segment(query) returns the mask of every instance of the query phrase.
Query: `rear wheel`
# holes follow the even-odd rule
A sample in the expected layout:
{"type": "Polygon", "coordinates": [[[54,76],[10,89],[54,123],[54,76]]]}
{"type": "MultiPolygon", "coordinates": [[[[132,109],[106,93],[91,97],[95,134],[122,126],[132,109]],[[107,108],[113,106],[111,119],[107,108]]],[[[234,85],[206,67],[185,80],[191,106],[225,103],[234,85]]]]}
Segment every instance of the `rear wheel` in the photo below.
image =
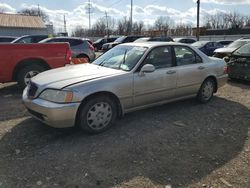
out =
{"type": "Polygon", "coordinates": [[[31,66],[26,66],[20,69],[20,70],[17,75],[17,81],[20,87],[24,88],[25,87],[29,84],[31,78],[42,72],[46,70],[45,68],[39,65],[29,65],[31,66]]]}
{"type": "Polygon", "coordinates": [[[209,78],[205,80],[201,86],[201,87],[197,95],[197,97],[198,101],[202,103],[206,103],[211,100],[211,99],[213,96],[213,94],[216,88],[215,87],[215,83],[213,79],[209,78]]]}
{"type": "Polygon", "coordinates": [[[85,54],[81,54],[76,57],[78,58],[86,58],[87,61],[90,62],[90,58],[86,55],[85,54]]]}
{"type": "Polygon", "coordinates": [[[85,131],[91,133],[99,133],[104,131],[108,129],[114,122],[117,116],[117,108],[115,103],[110,97],[102,96],[97,96],[91,98],[84,104],[80,110],[78,122],[79,127],[83,129],[85,131]]]}

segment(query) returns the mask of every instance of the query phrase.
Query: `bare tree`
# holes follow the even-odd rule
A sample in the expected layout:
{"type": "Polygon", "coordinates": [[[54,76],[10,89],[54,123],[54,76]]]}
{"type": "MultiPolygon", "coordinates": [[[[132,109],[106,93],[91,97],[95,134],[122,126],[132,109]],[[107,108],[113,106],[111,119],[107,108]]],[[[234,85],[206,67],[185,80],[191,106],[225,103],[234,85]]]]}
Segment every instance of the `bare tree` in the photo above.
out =
{"type": "Polygon", "coordinates": [[[48,13],[47,15],[44,11],[34,8],[25,8],[18,12],[20,14],[32,16],[37,16],[41,17],[44,22],[49,22],[49,18],[48,13]]]}
{"type": "Polygon", "coordinates": [[[88,36],[88,30],[85,29],[80,26],[76,26],[72,33],[72,36],[75,37],[82,37],[83,38],[88,36]]]}
{"type": "Polygon", "coordinates": [[[154,24],[155,29],[161,32],[161,34],[165,35],[165,36],[167,35],[169,30],[172,26],[173,25],[173,21],[169,18],[171,17],[161,16],[157,18],[154,24]]]}
{"type": "Polygon", "coordinates": [[[144,27],[144,23],[141,21],[139,22],[134,22],[133,25],[133,33],[139,35],[141,35],[144,27]]]}
{"type": "Polygon", "coordinates": [[[118,20],[117,27],[117,34],[120,35],[128,35],[130,32],[130,22],[126,17],[122,18],[124,19],[118,20]]]}
{"type": "Polygon", "coordinates": [[[192,34],[192,26],[187,24],[180,24],[176,26],[175,29],[170,30],[173,32],[170,34],[177,36],[191,36],[192,34]]]}

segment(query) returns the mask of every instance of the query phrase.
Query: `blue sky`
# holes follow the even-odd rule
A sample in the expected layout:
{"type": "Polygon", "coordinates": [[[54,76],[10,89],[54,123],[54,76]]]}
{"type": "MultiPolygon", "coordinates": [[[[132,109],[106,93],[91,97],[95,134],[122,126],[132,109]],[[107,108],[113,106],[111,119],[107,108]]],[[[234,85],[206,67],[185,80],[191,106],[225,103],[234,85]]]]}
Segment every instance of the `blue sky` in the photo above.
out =
{"type": "MultiPolygon", "coordinates": [[[[59,31],[63,28],[63,15],[66,15],[67,23],[69,30],[71,30],[77,26],[86,27],[88,26],[88,17],[86,9],[88,0],[1,0],[0,5],[0,10],[3,9],[7,12],[11,13],[15,13],[23,8],[37,7],[37,5],[50,16],[50,20],[54,23],[55,28],[59,31]]],[[[134,20],[137,21],[142,20],[147,25],[153,24],[155,19],[160,16],[169,16],[177,23],[185,23],[195,25],[196,19],[196,0],[133,0],[134,4],[134,20]]],[[[219,12],[236,12],[247,15],[250,15],[250,0],[201,0],[201,23],[206,14],[215,14],[219,12]]],[[[110,17],[117,19],[125,17],[129,17],[130,9],[130,0],[91,0],[93,11],[91,15],[92,24],[99,18],[104,17],[104,12],[107,11],[110,17]]]]}

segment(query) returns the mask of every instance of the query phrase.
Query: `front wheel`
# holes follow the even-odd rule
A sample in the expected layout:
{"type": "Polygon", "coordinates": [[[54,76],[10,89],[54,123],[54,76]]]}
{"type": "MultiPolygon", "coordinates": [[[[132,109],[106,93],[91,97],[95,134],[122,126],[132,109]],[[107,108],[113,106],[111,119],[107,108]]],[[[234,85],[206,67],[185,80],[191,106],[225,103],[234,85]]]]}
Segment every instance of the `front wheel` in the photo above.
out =
{"type": "Polygon", "coordinates": [[[207,79],[203,82],[197,95],[197,97],[198,101],[202,103],[206,103],[211,100],[211,99],[213,96],[213,94],[215,90],[215,84],[214,80],[209,78],[210,79],[207,79]]]}
{"type": "Polygon", "coordinates": [[[102,96],[97,96],[89,99],[81,108],[79,113],[78,122],[79,127],[83,129],[85,131],[91,133],[99,133],[104,131],[108,129],[114,122],[117,116],[117,108],[115,103],[110,97],[102,96]]]}

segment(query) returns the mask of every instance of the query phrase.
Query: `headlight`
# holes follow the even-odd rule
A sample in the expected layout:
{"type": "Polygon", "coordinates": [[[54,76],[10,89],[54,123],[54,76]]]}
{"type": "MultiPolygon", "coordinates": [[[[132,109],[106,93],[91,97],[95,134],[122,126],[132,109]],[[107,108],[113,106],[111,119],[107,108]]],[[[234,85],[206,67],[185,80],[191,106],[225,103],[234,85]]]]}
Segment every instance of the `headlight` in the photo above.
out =
{"type": "Polygon", "coordinates": [[[47,89],[43,91],[39,96],[39,98],[49,101],[59,103],[67,103],[72,102],[73,96],[73,92],[71,91],[59,90],[51,89],[47,89]]]}

